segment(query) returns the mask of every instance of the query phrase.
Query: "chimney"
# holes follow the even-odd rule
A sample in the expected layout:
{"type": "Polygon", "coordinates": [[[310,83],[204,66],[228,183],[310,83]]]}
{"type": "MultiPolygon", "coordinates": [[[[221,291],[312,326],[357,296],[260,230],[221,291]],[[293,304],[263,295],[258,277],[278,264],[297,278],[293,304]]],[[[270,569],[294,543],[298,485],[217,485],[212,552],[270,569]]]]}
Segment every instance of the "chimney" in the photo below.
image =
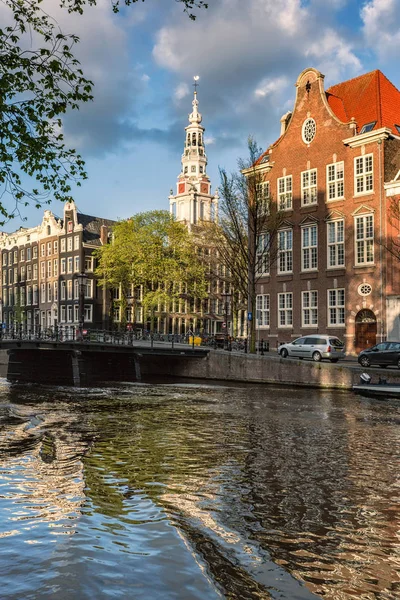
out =
{"type": "Polygon", "coordinates": [[[105,225],[101,225],[100,232],[100,240],[102,245],[106,245],[108,242],[108,226],[105,225]]]}

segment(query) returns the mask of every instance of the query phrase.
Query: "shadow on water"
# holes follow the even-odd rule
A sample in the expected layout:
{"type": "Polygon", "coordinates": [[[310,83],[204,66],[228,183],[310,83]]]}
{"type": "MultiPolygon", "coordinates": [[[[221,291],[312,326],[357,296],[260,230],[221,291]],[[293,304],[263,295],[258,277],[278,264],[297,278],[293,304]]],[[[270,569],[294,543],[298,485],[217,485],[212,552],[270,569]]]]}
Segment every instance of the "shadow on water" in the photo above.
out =
{"type": "Polygon", "coordinates": [[[277,598],[306,600],[318,597],[340,600],[356,598],[391,600],[399,597],[398,542],[399,490],[398,482],[399,406],[359,399],[348,393],[258,386],[159,382],[155,384],[127,385],[81,390],[4,385],[0,392],[0,538],[7,539],[7,550],[0,548],[0,572],[4,573],[2,597],[36,599],[55,597],[59,600],[74,598],[224,598],[235,599],[277,598]]]}

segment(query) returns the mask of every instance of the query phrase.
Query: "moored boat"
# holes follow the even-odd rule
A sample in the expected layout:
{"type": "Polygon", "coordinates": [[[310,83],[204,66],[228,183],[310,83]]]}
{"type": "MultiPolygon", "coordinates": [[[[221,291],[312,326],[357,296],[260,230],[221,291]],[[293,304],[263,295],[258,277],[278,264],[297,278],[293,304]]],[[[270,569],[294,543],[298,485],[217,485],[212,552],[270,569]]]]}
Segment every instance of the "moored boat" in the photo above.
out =
{"type": "Polygon", "coordinates": [[[371,383],[371,377],[367,373],[363,373],[360,377],[360,383],[352,386],[353,391],[361,395],[383,399],[395,398],[400,399],[400,383],[388,383],[387,380],[380,377],[378,383],[371,383]]]}

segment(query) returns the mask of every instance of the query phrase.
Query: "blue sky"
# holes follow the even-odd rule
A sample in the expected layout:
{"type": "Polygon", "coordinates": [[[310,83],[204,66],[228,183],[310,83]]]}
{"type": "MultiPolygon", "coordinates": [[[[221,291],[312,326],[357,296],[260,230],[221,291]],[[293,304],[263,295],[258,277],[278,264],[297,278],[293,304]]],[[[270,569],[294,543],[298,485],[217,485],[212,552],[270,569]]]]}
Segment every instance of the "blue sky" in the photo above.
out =
{"type": "MultiPolygon", "coordinates": [[[[398,60],[400,53],[400,0],[209,0],[209,9],[200,11],[195,22],[190,21],[176,0],[145,0],[124,9],[118,16],[112,13],[109,0],[98,0],[98,7],[88,8],[83,16],[70,15],[58,8],[56,0],[44,0],[48,11],[55,16],[64,31],[78,33],[81,41],[76,51],[86,75],[95,81],[95,101],[66,116],[63,131],[67,142],[85,157],[89,180],[72,191],[81,212],[114,219],[125,218],[137,212],[155,209],[168,209],[168,196],[171,188],[175,191],[188,115],[191,109],[193,75],[200,75],[198,98],[205,128],[208,171],[214,190],[218,185],[218,166],[234,171],[238,157],[246,156],[246,138],[251,133],[264,148],[279,136],[280,116],[293,107],[296,78],[305,67],[313,66],[325,74],[325,87],[377,68],[381,69],[396,86],[400,87],[398,60]]],[[[12,231],[21,225],[32,226],[41,221],[43,210],[27,209],[25,223],[16,218],[5,230],[12,231]]],[[[63,211],[60,203],[52,202],[51,209],[58,215],[63,211]]]]}

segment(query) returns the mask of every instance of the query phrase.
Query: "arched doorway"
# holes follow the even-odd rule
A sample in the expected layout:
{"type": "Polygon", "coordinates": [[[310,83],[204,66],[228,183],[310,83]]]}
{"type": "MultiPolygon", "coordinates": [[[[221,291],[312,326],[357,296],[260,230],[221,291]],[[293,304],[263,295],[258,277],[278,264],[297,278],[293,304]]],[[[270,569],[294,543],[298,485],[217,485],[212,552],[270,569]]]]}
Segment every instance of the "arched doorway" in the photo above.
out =
{"type": "Polygon", "coordinates": [[[376,344],[377,324],[375,315],[370,309],[363,309],[356,314],[355,323],[355,349],[357,353],[368,347],[374,346],[376,344]]]}

